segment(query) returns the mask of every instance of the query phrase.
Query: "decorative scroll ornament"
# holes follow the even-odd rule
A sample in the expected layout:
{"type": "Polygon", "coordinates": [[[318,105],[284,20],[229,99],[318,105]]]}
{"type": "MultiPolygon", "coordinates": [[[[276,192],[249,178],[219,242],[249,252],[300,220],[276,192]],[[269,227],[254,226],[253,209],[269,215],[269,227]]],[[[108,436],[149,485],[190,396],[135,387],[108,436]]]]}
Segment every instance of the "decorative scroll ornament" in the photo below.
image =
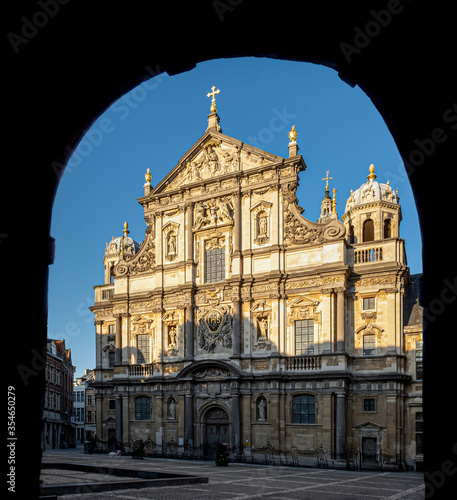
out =
{"type": "Polygon", "coordinates": [[[289,204],[284,213],[284,242],[286,246],[295,245],[303,245],[315,243],[321,243],[344,237],[346,231],[344,225],[336,218],[332,218],[326,223],[315,223],[308,220],[301,215],[296,204],[289,204]]]}
{"type": "Polygon", "coordinates": [[[132,256],[128,255],[124,256],[124,259],[120,260],[115,269],[115,276],[121,276],[130,273],[135,274],[154,270],[156,263],[155,232],[154,228],[155,222],[155,217],[151,216],[146,220],[148,226],[145,232],[145,238],[136,254],[132,256]]]}

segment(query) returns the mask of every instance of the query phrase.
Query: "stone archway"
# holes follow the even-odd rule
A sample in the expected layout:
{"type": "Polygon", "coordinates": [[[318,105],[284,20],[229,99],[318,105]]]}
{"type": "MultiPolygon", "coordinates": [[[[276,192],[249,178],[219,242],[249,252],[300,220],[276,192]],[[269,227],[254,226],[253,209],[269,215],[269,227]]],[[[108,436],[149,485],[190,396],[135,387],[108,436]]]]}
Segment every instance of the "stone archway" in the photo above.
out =
{"type": "Polygon", "coordinates": [[[426,409],[429,437],[426,447],[427,471],[439,471],[445,457],[453,460],[452,416],[436,388],[444,379],[454,380],[451,325],[454,321],[455,263],[452,259],[436,258],[442,247],[436,244],[436,234],[448,234],[449,221],[442,214],[454,213],[453,196],[442,197],[436,207],[429,203],[430,193],[442,192],[444,173],[449,186],[456,143],[451,137],[455,132],[455,72],[449,58],[453,45],[453,15],[441,5],[410,3],[385,4],[373,10],[365,5],[321,2],[295,4],[293,20],[306,23],[299,39],[265,35],[265,26],[292,27],[289,6],[279,5],[265,9],[256,2],[210,2],[175,4],[159,2],[146,6],[147,14],[141,16],[141,10],[71,3],[71,15],[63,4],[51,15],[31,0],[10,5],[7,13],[10,47],[6,82],[7,108],[3,115],[9,133],[7,152],[19,167],[2,169],[3,184],[14,192],[39,173],[40,193],[33,201],[33,223],[30,223],[30,203],[12,203],[12,197],[5,196],[3,211],[8,220],[0,231],[0,253],[4,262],[15,262],[3,268],[3,280],[10,292],[4,297],[5,331],[13,331],[17,320],[24,312],[23,283],[28,280],[27,294],[37,299],[26,303],[31,325],[19,341],[27,349],[17,348],[17,336],[7,336],[11,384],[18,392],[16,413],[28,417],[22,441],[34,444],[24,456],[31,476],[30,482],[38,495],[41,454],[39,444],[45,379],[41,353],[46,343],[48,266],[53,261],[54,241],[49,232],[53,199],[69,155],[83,132],[110,104],[148,75],[165,71],[172,75],[190,69],[198,62],[213,58],[246,55],[268,56],[326,64],[336,70],[344,80],[362,88],[386,120],[403,158],[414,160],[407,170],[417,202],[423,235],[424,281],[421,303],[428,307],[429,318],[424,326],[428,340],[424,360],[432,365],[439,358],[440,370],[430,370],[424,384],[430,410],[426,409]],[[151,48],[150,37],[162,34],[151,22],[170,19],[173,23],[161,22],[161,29],[186,34],[192,25],[192,34],[179,52],[168,44],[156,44],[151,48]],[[208,43],[208,28],[217,32],[217,43],[208,43]],[[30,242],[33,242],[33,281],[30,275],[30,242]],[[119,52],[128,54],[122,65],[118,64],[119,52]],[[46,20],[39,27],[32,24],[37,18],[46,20]],[[429,424],[435,418],[438,425],[429,424]]]}
{"type": "Polygon", "coordinates": [[[216,446],[219,441],[230,443],[230,423],[229,416],[226,411],[226,410],[219,406],[215,405],[209,407],[202,416],[202,434],[205,456],[210,459],[215,458],[216,452],[216,446]]]}

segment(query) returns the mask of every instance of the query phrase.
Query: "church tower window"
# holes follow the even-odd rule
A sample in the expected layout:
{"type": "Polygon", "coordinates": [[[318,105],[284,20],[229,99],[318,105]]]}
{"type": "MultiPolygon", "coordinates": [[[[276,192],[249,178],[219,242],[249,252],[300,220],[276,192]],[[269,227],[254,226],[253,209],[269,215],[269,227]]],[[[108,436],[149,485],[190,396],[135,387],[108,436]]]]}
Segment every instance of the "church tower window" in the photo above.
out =
{"type": "Polygon", "coordinates": [[[383,235],[384,239],[391,238],[392,236],[391,225],[391,221],[390,219],[386,219],[384,222],[383,235]]]}
{"type": "Polygon", "coordinates": [[[368,219],[364,222],[363,227],[363,242],[367,242],[374,241],[374,224],[372,219],[368,219]]]}
{"type": "Polygon", "coordinates": [[[310,355],[314,354],[314,320],[310,319],[300,320],[295,321],[295,355],[310,355]]]}

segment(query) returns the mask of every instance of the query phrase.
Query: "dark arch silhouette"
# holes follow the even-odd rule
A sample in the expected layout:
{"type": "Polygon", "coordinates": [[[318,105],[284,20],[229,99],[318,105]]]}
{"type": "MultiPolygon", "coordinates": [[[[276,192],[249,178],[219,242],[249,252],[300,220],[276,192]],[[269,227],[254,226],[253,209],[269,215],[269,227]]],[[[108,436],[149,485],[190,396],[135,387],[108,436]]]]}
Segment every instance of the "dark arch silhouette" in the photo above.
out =
{"type": "MultiPolygon", "coordinates": [[[[456,270],[453,255],[437,258],[437,237],[444,246],[451,235],[448,218],[455,212],[453,196],[442,196],[437,204],[430,203],[431,194],[445,193],[455,178],[457,108],[455,90],[453,10],[451,3],[387,2],[312,2],[267,4],[253,0],[223,0],[195,2],[149,2],[139,6],[57,1],[37,1],[10,2],[7,8],[7,52],[2,120],[8,134],[4,149],[8,153],[2,169],[2,201],[0,237],[3,292],[3,336],[8,340],[4,352],[8,360],[7,383],[16,393],[16,420],[22,434],[16,445],[17,472],[27,470],[27,481],[16,482],[16,492],[20,495],[31,486],[28,498],[37,497],[40,456],[41,404],[44,388],[44,348],[46,336],[48,267],[54,259],[54,241],[50,234],[52,206],[58,183],[73,149],[96,118],[113,102],[143,80],[164,71],[172,75],[191,69],[197,62],[224,57],[249,56],[269,57],[322,64],[334,69],[348,85],[359,85],[382,115],[403,158],[417,205],[423,243],[424,276],[421,303],[426,309],[424,363],[426,375],[424,390],[426,431],[425,438],[426,469],[432,475],[447,463],[457,464],[455,424],[446,402],[435,389],[437,384],[452,385],[456,377],[453,368],[456,339],[448,325],[454,324],[453,304],[457,295],[456,270]],[[434,369],[433,361],[439,362],[439,371],[434,369]]],[[[429,483],[429,491],[444,497],[455,475],[441,473],[445,479],[440,485],[429,483]]]]}

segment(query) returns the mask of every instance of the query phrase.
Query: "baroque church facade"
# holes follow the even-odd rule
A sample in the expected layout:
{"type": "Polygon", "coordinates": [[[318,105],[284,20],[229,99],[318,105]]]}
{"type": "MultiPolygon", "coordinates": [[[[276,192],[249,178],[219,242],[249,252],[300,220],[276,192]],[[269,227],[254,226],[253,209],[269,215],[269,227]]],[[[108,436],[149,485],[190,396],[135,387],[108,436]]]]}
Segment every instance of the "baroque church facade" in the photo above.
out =
{"type": "Polygon", "coordinates": [[[410,277],[404,242],[400,237],[401,208],[398,194],[386,183],[379,183],[372,164],[366,182],[349,195],[342,218],[338,218],[335,189],[330,195],[328,172],[320,217],[315,223],[303,217],[296,195],[299,174],[307,167],[298,149],[295,127],[289,132],[288,156],[284,158],[253,147],[222,133],[213,90],[207,130],[154,188],[148,171],[140,199],[147,228],[141,245],[130,238],[127,222],[122,235],[107,244],[104,257],[105,283],[95,287],[94,307],[96,343],[95,394],[98,438],[110,448],[120,444],[127,448],[136,438],[150,439],[159,450],[165,441],[212,457],[217,441],[228,441],[234,453],[259,453],[268,445],[284,454],[293,449],[304,453],[323,448],[335,459],[344,458],[349,450],[359,450],[366,462],[378,462],[381,456],[395,456],[414,468],[422,459],[422,326],[422,315],[416,299],[418,277],[410,277]]]}

